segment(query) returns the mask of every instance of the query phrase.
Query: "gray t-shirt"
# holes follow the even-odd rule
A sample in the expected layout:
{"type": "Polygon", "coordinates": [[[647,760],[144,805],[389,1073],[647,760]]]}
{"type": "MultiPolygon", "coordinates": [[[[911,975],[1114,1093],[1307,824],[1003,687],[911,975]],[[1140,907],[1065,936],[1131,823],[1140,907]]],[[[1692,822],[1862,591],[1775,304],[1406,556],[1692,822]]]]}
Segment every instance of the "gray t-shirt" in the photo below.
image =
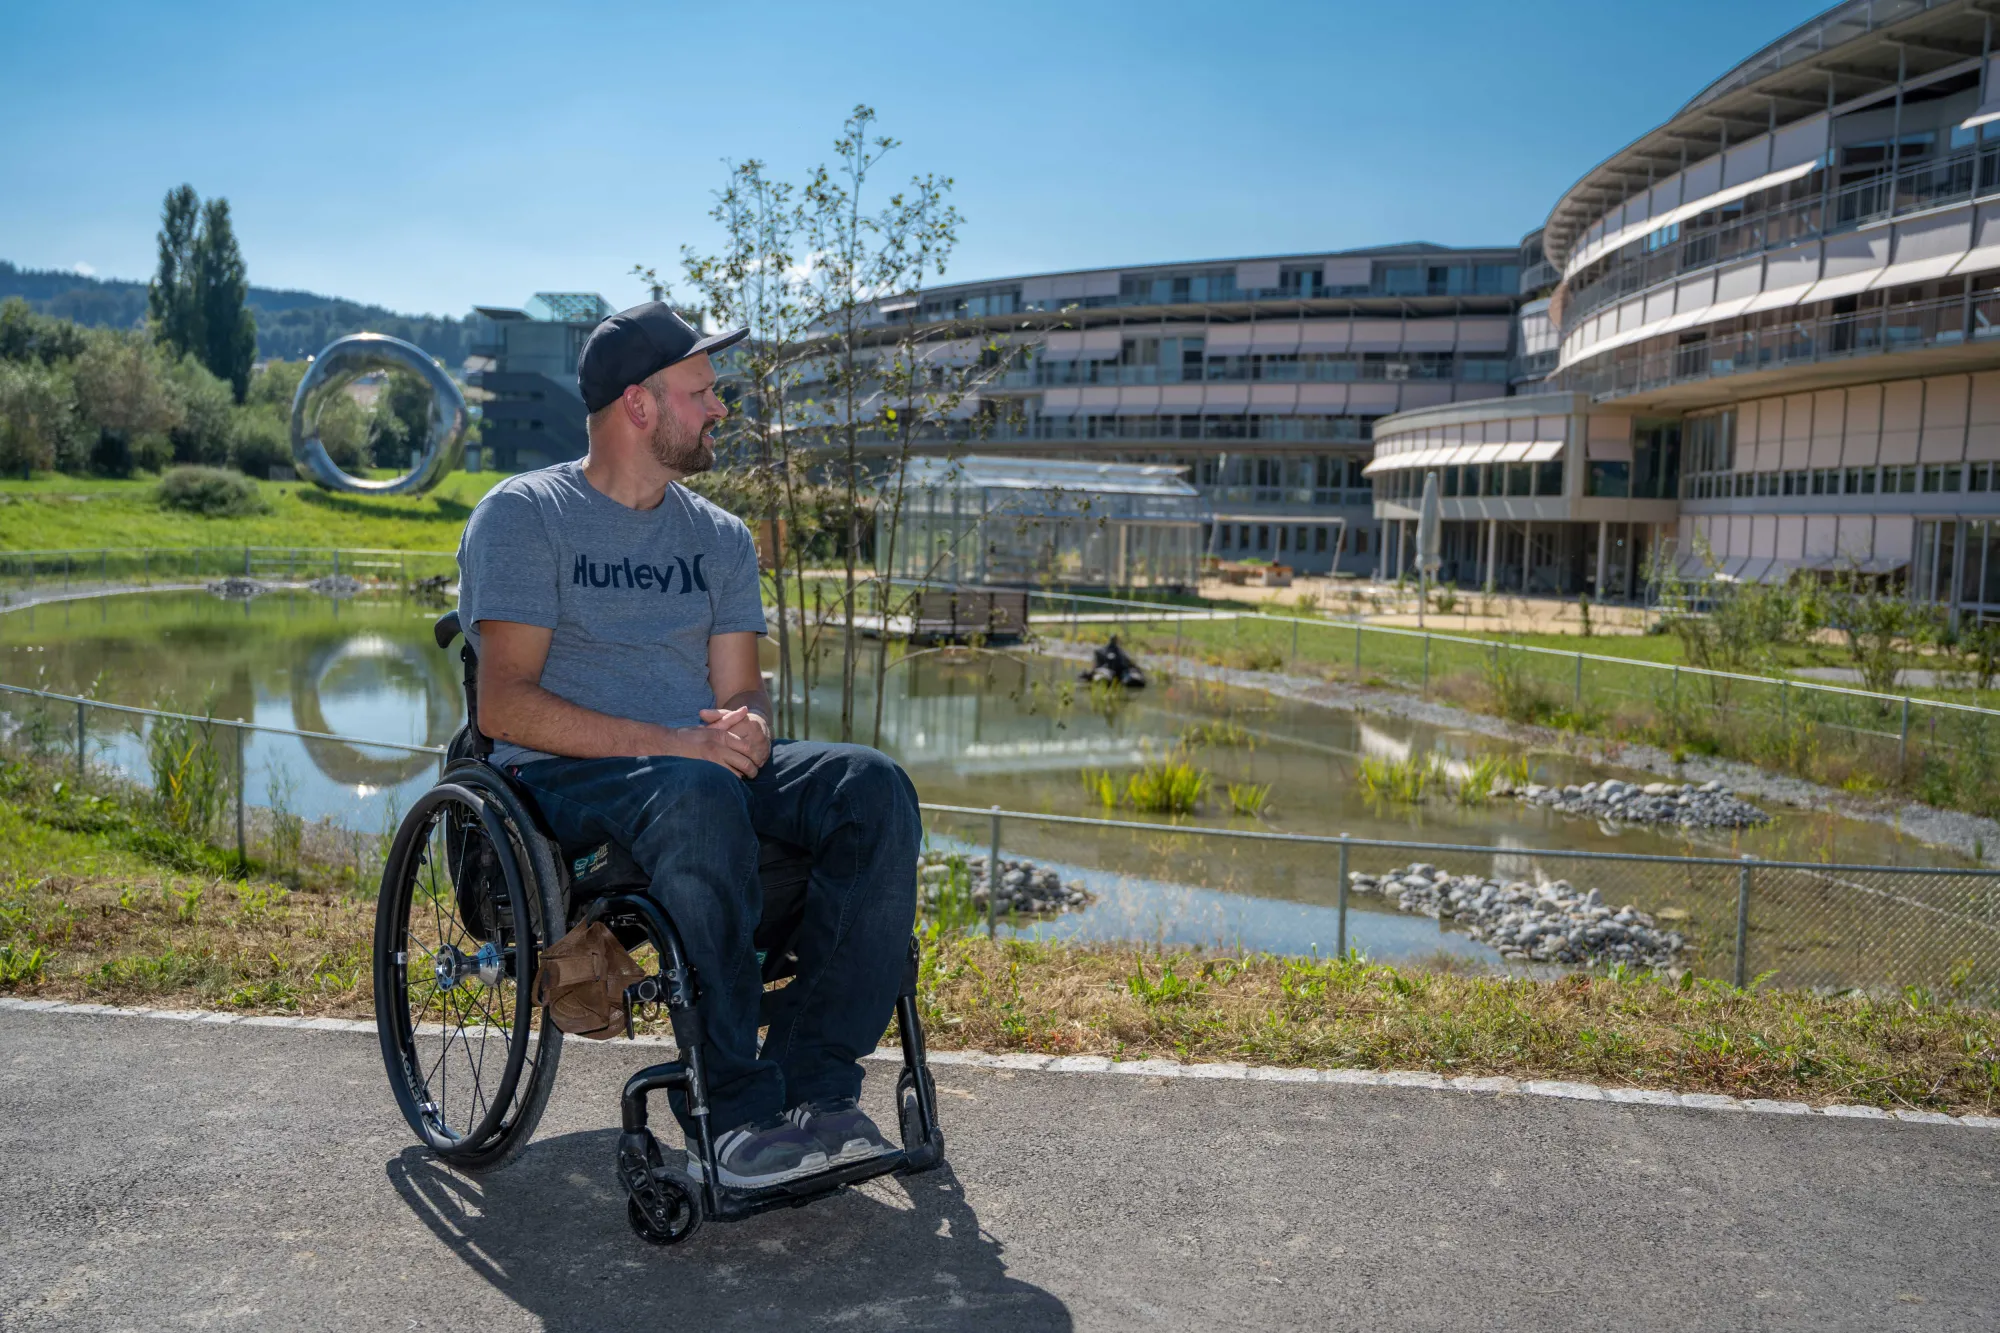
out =
{"type": "MultiPolygon", "coordinates": [[[[669,486],[661,504],[648,512],[628,508],[594,490],[576,461],[514,476],[494,486],[470,516],[459,549],[461,622],[475,650],[479,647],[478,621],[491,619],[530,624],[554,631],[540,685],[560,697],[594,711],[670,727],[700,726],[699,710],[716,705],[708,671],[708,640],[713,634],[766,631],[755,546],[744,522],[677,484],[669,486]]],[[[492,758],[499,764],[523,763],[550,756],[498,741],[492,758]]]]}

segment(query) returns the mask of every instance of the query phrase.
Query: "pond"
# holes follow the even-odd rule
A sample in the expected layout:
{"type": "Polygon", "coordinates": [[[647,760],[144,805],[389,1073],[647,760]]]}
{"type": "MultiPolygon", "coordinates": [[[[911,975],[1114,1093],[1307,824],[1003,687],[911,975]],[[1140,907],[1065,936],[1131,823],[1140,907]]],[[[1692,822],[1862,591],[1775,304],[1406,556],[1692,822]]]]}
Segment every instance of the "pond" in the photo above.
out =
{"type": "MultiPolygon", "coordinates": [[[[1562,852],[1580,850],[1944,866],[1967,863],[1876,823],[1778,809],[1767,827],[1730,835],[1613,827],[1508,800],[1470,807],[1439,796],[1418,805],[1383,805],[1365,798],[1353,778],[1359,757],[1436,753],[1454,764],[1517,748],[1475,734],[1327,709],[1190,678],[1108,698],[1075,683],[1076,664],[1023,652],[926,651],[892,664],[885,677],[880,745],[906,766],[926,802],[1134,820],[1159,826],[1145,833],[1011,821],[1003,829],[1003,854],[1042,860],[1087,883],[1097,900],[1082,913],[1007,927],[1021,932],[1328,952],[1334,948],[1335,859],[1331,848],[1189,837],[1167,819],[1104,809],[1082,780],[1085,770],[1129,774],[1203,724],[1232,743],[1195,744],[1188,754],[1212,779],[1206,807],[1178,824],[1475,845],[1504,850],[1451,868],[1532,879],[1539,873],[1604,887],[1607,898],[1670,914],[1711,911],[1701,888],[1673,880],[1664,867],[1563,861],[1562,852]],[[1220,794],[1229,781],[1269,786],[1269,806],[1260,819],[1232,816],[1220,794]]],[[[203,593],[130,594],[27,608],[0,617],[0,682],[403,745],[442,745],[463,720],[458,660],[433,645],[430,625],[445,607],[391,595],[335,599],[298,590],[233,602],[203,593]]],[[[384,832],[435,777],[435,758],[360,744],[253,733],[246,744],[247,798],[373,835],[384,832]]],[[[1352,902],[1349,941],[1380,958],[1405,958],[1442,952],[1495,963],[1493,950],[1435,922],[1359,897],[1352,902]]],[[[98,713],[89,723],[92,760],[144,776],[144,743],[128,721],[98,713]]],[[[988,818],[938,815],[927,821],[944,844],[983,856],[988,818]]],[[[1538,782],[1579,783],[1614,775],[1558,754],[1529,755],[1538,782]]],[[[813,690],[812,734],[826,735],[838,719],[837,664],[813,690]]],[[[1357,849],[1353,869],[1375,871],[1434,857],[1357,849]]],[[[873,737],[873,652],[863,660],[860,740],[873,737]]]]}

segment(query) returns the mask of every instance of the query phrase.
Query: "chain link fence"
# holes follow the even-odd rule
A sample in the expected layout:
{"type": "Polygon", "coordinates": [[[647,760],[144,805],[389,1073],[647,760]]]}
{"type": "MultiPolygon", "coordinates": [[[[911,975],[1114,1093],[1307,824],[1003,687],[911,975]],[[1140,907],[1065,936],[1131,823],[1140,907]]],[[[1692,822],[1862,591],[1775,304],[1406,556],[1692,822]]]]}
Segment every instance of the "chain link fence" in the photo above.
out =
{"type": "Polygon", "coordinates": [[[335,548],[241,546],[231,547],[147,548],[0,552],[0,608],[69,596],[92,595],[123,589],[201,587],[226,579],[247,579],[270,585],[307,584],[330,578],[351,578],[363,583],[388,583],[402,586],[457,576],[454,553],[335,548]]]}
{"type": "Polygon", "coordinates": [[[278,875],[296,875],[310,866],[317,881],[371,894],[400,815],[435,779],[442,765],[442,750],[92,700],[0,683],[0,747],[61,775],[66,789],[57,793],[68,820],[90,827],[108,813],[91,806],[95,795],[120,795],[144,805],[160,828],[232,852],[239,864],[253,859],[278,875]]]}
{"type": "MultiPolygon", "coordinates": [[[[1619,936],[1605,922],[1629,905],[1654,937],[1679,936],[1670,962],[1694,975],[1742,985],[1758,981],[1789,988],[1884,990],[1918,985],[1982,1004],[2000,1003],[2000,870],[1875,866],[1610,853],[1315,836],[926,804],[933,839],[973,861],[1024,859],[1087,877],[1115,937],[1269,947],[1228,932],[1271,919],[1270,903],[1291,904],[1321,953],[1363,947],[1371,933],[1417,959],[1440,953],[1532,969],[1583,963],[1648,965],[1646,950],[1618,951],[1619,936]],[[1405,907],[1399,886],[1412,879],[1433,884],[1438,873],[1496,888],[1487,910],[1418,895],[1405,907]],[[1526,945],[1508,942],[1501,928],[1510,912],[1517,924],[1536,920],[1543,938],[1526,945]],[[1265,906],[1229,915],[1217,899],[1247,895],[1265,906]],[[1216,930],[1204,931],[1172,916],[1213,912],[1216,930]],[[1439,925],[1414,936],[1407,926],[1430,917],[1434,905],[1439,925]],[[1357,890],[1350,874],[1372,877],[1387,889],[1357,890]],[[1504,902],[1508,889],[1526,902],[1504,902]],[[1109,903],[1123,891],[1134,901],[1109,903]],[[1579,905],[1595,889],[1599,902],[1579,905]]],[[[1034,933],[1037,922],[995,915],[987,925],[1034,933]]],[[[1308,942],[1297,934],[1274,941],[1303,953],[1308,942]]]]}

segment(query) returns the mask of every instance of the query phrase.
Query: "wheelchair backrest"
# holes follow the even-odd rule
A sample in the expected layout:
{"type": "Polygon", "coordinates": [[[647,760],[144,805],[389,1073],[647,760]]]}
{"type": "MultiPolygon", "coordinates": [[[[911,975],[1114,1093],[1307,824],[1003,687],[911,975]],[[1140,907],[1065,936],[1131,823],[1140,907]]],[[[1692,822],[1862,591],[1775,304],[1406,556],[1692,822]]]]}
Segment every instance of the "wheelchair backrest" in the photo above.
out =
{"type": "MultiPolygon", "coordinates": [[[[461,647],[460,654],[463,665],[463,688],[467,721],[459,734],[454,736],[448,748],[449,755],[454,758],[466,755],[483,759],[491,755],[492,741],[480,731],[478,725],[478,711],[477,654],[468,637],[461,647]]],[[[434,622],[434,637],[440,649],[448,650],[452,642],[462,636],[463,628],[458,610],[453,609],[434,622]]]]}

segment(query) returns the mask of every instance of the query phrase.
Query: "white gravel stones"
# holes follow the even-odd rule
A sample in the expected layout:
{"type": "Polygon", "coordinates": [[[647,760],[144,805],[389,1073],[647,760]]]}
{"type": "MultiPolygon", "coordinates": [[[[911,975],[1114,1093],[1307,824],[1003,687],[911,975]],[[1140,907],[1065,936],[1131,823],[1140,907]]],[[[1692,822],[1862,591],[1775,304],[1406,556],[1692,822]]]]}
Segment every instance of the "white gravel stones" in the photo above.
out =
{"type": "Polygon", "coordinates": [[[1654,783],[1639,785],[1611,779],[1601,782],[1556,787],[1537,784],[1496,789],[1496,794],[1513,796],[1524,803],[1545,806],[1573,814],[1632,823],[1671,823],[1693,828],[1743,829],[1769,821],[1767,813],[1727,792],[1717,780],[1701,784],[1654,783]]]}
{"type": "MultiPolygon", "coordinates": [[[[1081,910],[1093,900],[1079,879],[1064,883],[1056,872],[1027,861],[1002,858],[1000,907],[1003,911],[1041,915],[1081,910]]],[[[942,898],[949,884],[951,869],[947,855],[939,852],[926,853],[919,866],[919,877],[927,903],[934,905],[942,898]]],[[[966,857],[972,905],[983,912],[987,903],[987,858],[966,857]]]]}
{"type": "Polygon", "coordinates": [[[1687,941],[1678,931],[1661,931],[1652,917],[1628,905],[1614,910],[1603,902],[1600,890],[1580,891],[1563,879],[1534,886],[1523,882],[1507,883],[1474,875],[1455,876],[1425,862],[1383,875],[1350,873],[1351,890],[1381,895],[1405,912],[1464,923],[1471,937],[1493,945],[1506,959],[1582,965],[1621,963],[1657,969],[1671,967],[1687,941]]]}

